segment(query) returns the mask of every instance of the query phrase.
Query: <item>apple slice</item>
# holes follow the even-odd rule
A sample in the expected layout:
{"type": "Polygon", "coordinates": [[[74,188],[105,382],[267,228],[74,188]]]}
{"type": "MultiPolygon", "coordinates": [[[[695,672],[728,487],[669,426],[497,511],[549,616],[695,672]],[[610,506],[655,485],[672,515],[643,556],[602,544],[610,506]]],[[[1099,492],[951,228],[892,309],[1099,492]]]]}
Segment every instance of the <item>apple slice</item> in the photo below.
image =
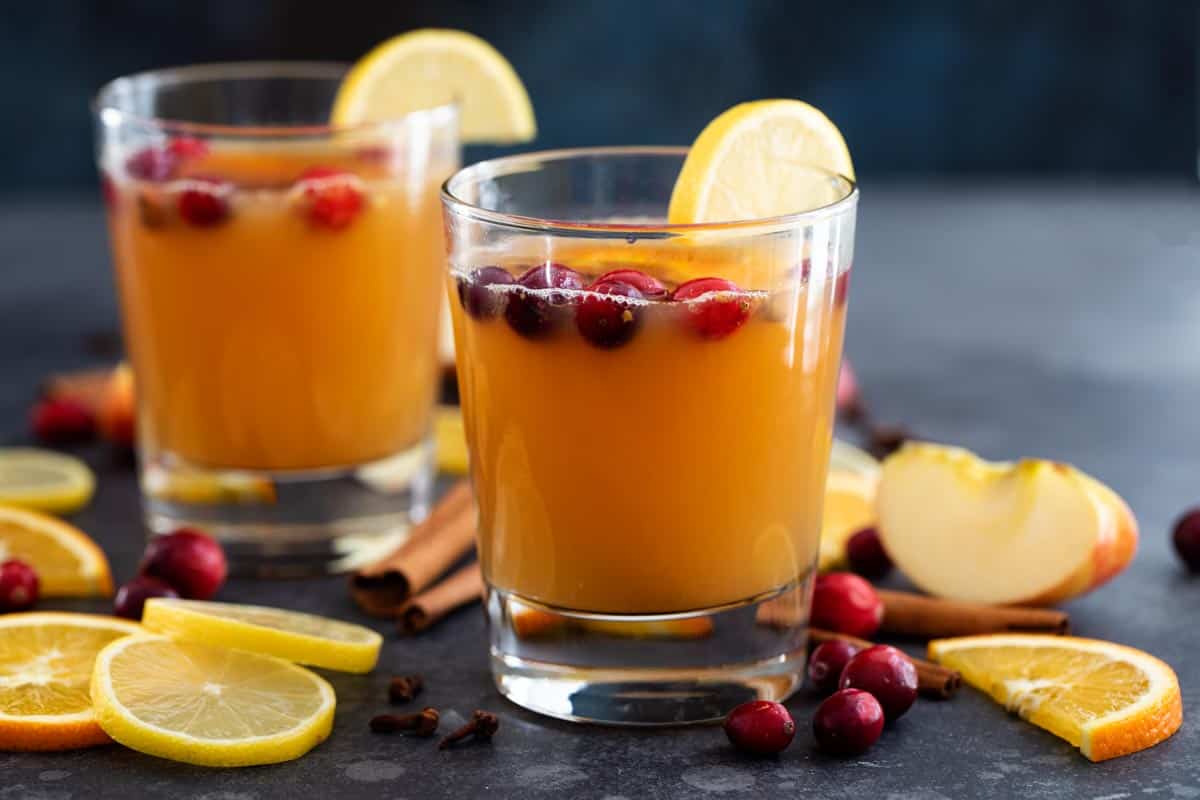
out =
{"type": "Polygon", "coordinates": [[[1120,572],[1134,556],[1138,535],[1136,519],[1124,501],[1109,488],[1067,464],[1034,459],[1011,463],[988,463],[965,449],[925,443],[909,443],[884,462],[877,495],[878,524],[883,545],[898,567],[923,591],[946,598],[985,603],[1042,605],[1059,602],[1094,589],[1120,572]]]}

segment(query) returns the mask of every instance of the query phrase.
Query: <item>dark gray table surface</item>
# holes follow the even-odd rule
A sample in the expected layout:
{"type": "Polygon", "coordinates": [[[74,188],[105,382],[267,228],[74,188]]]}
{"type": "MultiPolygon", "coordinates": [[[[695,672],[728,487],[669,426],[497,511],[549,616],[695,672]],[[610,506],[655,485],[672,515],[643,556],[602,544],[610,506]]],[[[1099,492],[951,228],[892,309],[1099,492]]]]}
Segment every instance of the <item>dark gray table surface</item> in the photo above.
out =
{"type": "MultiPolygon", "coordinates": [[[[1200,698],[1200,653],[1196,653],[1200,582],[1184,576],[1169,546],[1169,525],[1180,511],[1200,498],[1200,193],[1183,185],[1014,185],[866,186],[862,201],[847,347],[877,414],[998,459],[1032,454],[1070,461],[1114,486],[1130,502],[1141,524],[1142,544],[1134,565],[1109,585],[1069,605],[1077,632],[1144,648],[1173,664],[1181,679],[1187,716],[1200,698]]],[[[541,718],[501,700],[488,679],[483,620],[476,608],[413,640],[388,636],[379,669],[368,677],[330,675],[340,700],[332,737],[303,759],[279,766],[219,771],[170,763],[116,747],[60,754],[0,754],[0,798],[201,797],[217,800],[344,794],[376,798],[565,796],[592,798],[809,796],[910,800],[1031,796],[1063,798],[1200,797],[1200,737],[1190,717],[1176,737],[1148,752],[1091,765],[1065,742],[1020,721],[969,688],[947,703],[922,701],[863,758],[838,761],[815,752],[808,729],[814,700],[803,693],[789,703],[801,728],[792,747],[778,759],[756,760],[733,753],[717,727],[638,732],[581,726],[541,718]],[[502,730],[493,745],[438,753],[429,742],[372,736],[365,721],[382,709],[389,675],[416,671],[428,677],[426,700],[455,719],[479,706],[501,714],[502,730]]],[[[65,197],[3,202],[0,211],[0,442],[25,442],[25,413],[37,381],[48,372],[95,362],[84,346],[85,335],[116,325],[100,206],[90,198],[65,197]]],[[[101,473],[96,500],[74,519],[109,552],[118,581],[129,578],[144,541],[132,468],[97,445],[81,452],[101,473]]],[[[221,599],[273,604],[361,621],[339,578],[301,582],[230,582],[221,599]]],[[[43,603],[49,607],[104,610],[98,603],[43,603]]]]}

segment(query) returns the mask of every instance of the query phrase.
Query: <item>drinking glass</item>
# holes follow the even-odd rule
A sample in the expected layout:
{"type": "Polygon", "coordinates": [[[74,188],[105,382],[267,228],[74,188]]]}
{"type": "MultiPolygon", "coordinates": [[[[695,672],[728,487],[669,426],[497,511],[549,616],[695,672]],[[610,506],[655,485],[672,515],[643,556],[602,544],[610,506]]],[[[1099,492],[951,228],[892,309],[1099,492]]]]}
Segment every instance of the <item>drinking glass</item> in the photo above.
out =
{"type": "Polygon", "coordinates": [[[391,546],[428,503],[433,477],[431,421],[439,379],[437,336],[444,266],[438,187],[459,165],[458,114],[453,104],[358,126],[331,126],[328,115],[346,67],[334,64],[265,62],[190,66],[122,77],[103,87],[95,100],[97,158],[106,205],[125,339],[136,383],[139,458],[146,518],[154,533],[195,525],[220,538],[236,571],[288,575],[349,569],[391,546]]]}
{"type": "Polygon", "coordinates": [[[479,553],[486,582],[492,670],[499,691],[519,704],[554,717],[622,724],[675,724],[719,718],[744,700],[785,698],[800,685],[805,662],[806,628],[832,434],[857,200],[852,180],[814,168],[803,172],[817,207],[784,217],[720,224],[666,225],[666,207],[686,149],[622,148],[539,153],[478,163],[453,175],[442,191],[449,255],[448,280],[472,480],[480,508],[479,553]]]}

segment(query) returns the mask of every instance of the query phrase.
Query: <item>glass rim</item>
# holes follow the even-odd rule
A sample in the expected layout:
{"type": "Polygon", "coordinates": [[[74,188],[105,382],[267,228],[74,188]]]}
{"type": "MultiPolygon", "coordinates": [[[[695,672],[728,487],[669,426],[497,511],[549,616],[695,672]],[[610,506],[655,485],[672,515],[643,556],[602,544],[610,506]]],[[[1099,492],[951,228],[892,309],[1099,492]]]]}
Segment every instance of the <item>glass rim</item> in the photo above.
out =
{"type": "Polygon", "coordinates": [[[350,63],[330,61],[255,61],[216,62],[147,70],[123,75],[106,82],[95,92],[89,104],[92,114],[106,125],[135,124],[170,132],[229,138],[278,138],[328,136],[353,132],[371,131],[428,119],[430,123],[446,122],[459,116],[460,102],[456,99],[440,105],[415,110],[387,119],[344,125],[325,123],[304,125],[292,124],[258,125],[196,122],[178,118],[138,114],[116,104],[112,98],[123,86],[152,81],[157,85],[179,85],[203,81],[279,78],[301,80],[340,80],[351,67],[350,63]]]}
{"type": "Polygon", "coordinates": [[[441,197],[445,206],[454,213],[501,227],[540,233],[589,234],[595,236],[636,234],[640,235],[661,234],[666,236],[711,231],[745,232],[749,229],[786,229],[841,215],[857,205],[859,194],[858,182],[846,175],[814,165],[810,169],[845,183],[846,194],[823,206],[782,215],[745,220],[699,223],[652,223],[578,221],[544,218],[490,210],[459,197],[455,192],[455,184],[464,181],[476,183],[489,178],[519,172],[522,165],[597,157],[652,156],[685,158],[691,148],[682,146],[605,146],[546,150],[485,160],[458,170],[441,185],[441,197]]]}

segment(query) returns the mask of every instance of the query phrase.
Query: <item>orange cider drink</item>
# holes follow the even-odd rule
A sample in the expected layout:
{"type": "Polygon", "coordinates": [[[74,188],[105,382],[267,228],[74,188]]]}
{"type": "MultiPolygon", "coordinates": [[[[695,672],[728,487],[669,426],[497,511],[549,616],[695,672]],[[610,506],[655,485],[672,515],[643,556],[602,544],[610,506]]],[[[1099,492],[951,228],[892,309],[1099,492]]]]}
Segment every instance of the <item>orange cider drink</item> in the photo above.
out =
{"type": "Polygon", "coordinates": [[[686,151],[667,148],[617,148],[533,154],[482,163],[456,173],[443,192],[449,249],[448,282],[471,476],[479,507],[478,550],[487,589],[493,676],[500,691],[515,702],[551,716],[621,724],[675,724],[721,717],[740,701],[784,698],[798,686],[803,669],[809,595],[817,555],[852,256],[856,190],[848,179],[815,169],[810,179],[829,190],[830,205],[791,216],[715,225],[669,225],[661,220],[686,151]]]}

